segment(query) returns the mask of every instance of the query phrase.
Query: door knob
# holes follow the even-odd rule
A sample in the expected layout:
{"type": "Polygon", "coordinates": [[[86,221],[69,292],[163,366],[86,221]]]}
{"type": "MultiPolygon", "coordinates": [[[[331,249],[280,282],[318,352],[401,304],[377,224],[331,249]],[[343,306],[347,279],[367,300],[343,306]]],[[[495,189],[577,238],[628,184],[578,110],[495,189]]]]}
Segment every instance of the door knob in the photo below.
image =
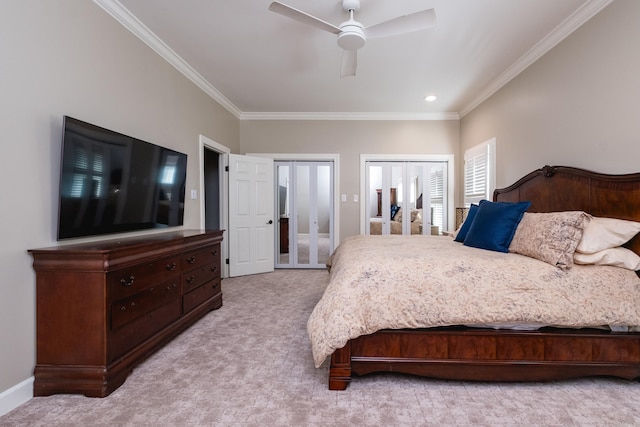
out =
{"type": "Polygon", "coordinates": [[[269,220],[267,224],[273,224],[273,220],[269,220]]]}

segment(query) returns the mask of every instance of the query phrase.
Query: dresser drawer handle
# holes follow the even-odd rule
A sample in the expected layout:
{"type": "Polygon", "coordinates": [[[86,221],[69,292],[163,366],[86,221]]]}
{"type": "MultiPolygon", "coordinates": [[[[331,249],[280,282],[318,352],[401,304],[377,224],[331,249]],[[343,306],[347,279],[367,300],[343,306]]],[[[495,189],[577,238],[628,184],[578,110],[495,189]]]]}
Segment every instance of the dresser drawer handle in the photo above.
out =
{"type": "Polygon", "coordinates": [[[212,268],[211,266],[211,271],[214,272],[218,271],[217,270],[217,266],[213,266],[212,268]]]}
{"type": "MultiPolygon", "coordinates": [[[[127,310],[127,306],[126,305],[122,305],[120,309],[123,312],[127,310]]],[[[132,307],[132,308],[136,306],[135,301],[133,301],[130,303],[130,307],[132,307]]]]}
{"type": "Polygon", "coordinates": [[[218,253],[217,249],[213,249],[212,251],[211,249],[211,253],[213,256],[217,256],[218,254],[218,253]]]}
{"type": "Polygon", "coordinates": [[[133,275],[130,275],[128,279],[124,278],[123,277],[120,281],[121,285],[126,286],[124,287],[129,287],[133,285],[135,279],[133,275]]]}
{"type": "Polygon", "coordinates": [[[170,264],[168,264],[166,265],[166,269],[169,271],[173,271],[175,270],[177,266],[175,262],[174,262],[170,264]]]}
{"type": "Polygon", "coordinates": [[[194,256],[190,256],[192,257],[187,258],[187,262],[190,264],[194,264],[196,261],[196,257],[194,256]]]}
{"type": "Polygon", "coordinates": [[[193,276],[189,277],[187,280],[186,278],[187,283],[192,284],[194,281],[195,283],[196,278],[193,276]]]}
{"type": "Polygon", "coordinates": [[[175,283],[171,284],[173,285],[167,285],[166,289],[167,291],[171,291],[173,289],[177,288],[177,284],[175,283]]]}

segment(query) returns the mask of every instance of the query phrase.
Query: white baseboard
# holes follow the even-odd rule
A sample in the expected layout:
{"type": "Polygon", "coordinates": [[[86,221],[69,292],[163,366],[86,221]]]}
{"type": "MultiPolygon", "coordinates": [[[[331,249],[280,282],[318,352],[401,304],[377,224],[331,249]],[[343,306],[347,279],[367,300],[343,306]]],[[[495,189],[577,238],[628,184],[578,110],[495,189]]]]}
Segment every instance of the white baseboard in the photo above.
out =
{"type": "Polygon", "coordinates": [[[33,398],[33,387],[34,377],[31,377],[0,393],[0,416],[4,415],[33,398]]]}

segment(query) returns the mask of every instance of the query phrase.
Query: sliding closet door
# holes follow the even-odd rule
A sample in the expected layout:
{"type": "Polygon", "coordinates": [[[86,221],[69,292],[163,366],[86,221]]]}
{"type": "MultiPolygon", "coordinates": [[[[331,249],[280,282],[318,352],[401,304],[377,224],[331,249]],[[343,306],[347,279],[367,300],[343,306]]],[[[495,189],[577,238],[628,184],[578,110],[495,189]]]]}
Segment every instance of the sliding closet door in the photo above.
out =
{"type": "Polygon", "coordinates": [[[316,162],[292,161],[290,162],[276,162],[277,198],[278,209],[280,213],[276,263],[276,268],[324,268],[330,254],[330,250],[333,246],[333,162],[316,162]]]}

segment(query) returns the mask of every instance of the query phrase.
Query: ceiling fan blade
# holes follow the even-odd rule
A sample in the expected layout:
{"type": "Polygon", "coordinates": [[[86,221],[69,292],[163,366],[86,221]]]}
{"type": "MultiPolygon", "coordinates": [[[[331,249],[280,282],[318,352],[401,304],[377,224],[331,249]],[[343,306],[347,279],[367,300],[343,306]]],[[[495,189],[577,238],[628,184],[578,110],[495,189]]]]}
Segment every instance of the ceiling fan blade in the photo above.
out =
{"type": "Polygon", "coordinates": [[[383,37],[412,32],[429,28],[436,24],[436,16],[434,8],[397,17],[390,20],[375,24],[364,29],[367,38],[383,37]]]}
{"type": "Polygon", "coordinates": [[[269,10],[282,15],[296,21],[310,25],[322,30],[335,34],[339,34],[341,30],[336,26],[306,13],[276,1],[274,1],[269,6],[269,10]]]}
{"type": "Polygon", "coordinates": [[[341,77],[347,77],[356,75],[357,61],[357,50],[344,50],[343,53],[341,67],[341,77]]]}

